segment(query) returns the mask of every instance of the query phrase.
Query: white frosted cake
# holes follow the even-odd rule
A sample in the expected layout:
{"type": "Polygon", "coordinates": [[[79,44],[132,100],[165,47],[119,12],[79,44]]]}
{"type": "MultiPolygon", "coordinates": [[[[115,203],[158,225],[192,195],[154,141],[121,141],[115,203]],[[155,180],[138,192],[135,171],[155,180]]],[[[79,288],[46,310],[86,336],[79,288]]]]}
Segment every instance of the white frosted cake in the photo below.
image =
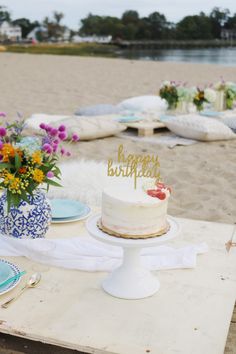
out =
{"type": "Polygon", "coordinates": [[[161,235],[167,231],[167,211],[168,201],[170,194],[170,189],[161,183],[157,183],[154,188],[145,190],[140,188],[136,190],[127,186],[112,186],[104,189],[102,196],[102,205],[101,228],[111,234],[126,238],[146,238],[161,235]]]}

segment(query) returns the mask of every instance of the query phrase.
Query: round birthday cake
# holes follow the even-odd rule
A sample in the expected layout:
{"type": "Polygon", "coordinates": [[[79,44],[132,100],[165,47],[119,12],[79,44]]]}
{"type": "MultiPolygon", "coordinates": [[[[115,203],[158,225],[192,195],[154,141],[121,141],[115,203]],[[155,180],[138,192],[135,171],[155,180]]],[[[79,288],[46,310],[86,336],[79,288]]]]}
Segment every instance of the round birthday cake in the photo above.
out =
{"type": "Polygon", "coordinates": [[[100,222],[100,226],[104,232],[106,232],[111,235],[124,238],[139,239],[160,236],[168,231],[167,212],[168,200],[170,196],[170,188],[162,183],[158,182],[152,186],[148,186],[137,189],[133,189],[127,186],[121,185],[116,187],[112,186],[104,189],[102,196],[102,213],[100,222]]]}

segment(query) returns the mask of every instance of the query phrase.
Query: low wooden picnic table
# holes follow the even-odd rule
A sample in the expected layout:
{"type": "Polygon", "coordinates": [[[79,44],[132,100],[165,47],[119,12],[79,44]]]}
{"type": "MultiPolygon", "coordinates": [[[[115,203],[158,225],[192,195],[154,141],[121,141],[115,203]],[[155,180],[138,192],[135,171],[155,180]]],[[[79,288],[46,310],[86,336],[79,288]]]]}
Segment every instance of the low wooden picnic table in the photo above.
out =
{"type": "MultiPolygon", "coordinates": [[[[228,254],[225,249],[225,244],[231,236],[234,225],[186,219],[177,219],[182,229],[181,235],[170,243],[178,247],[187,244],[205,242],[209,245],[209,252],[197,256],[197,268],[159,271],[158,276],[161,283],[161,288],[154,296],[140,300],[124,300],[112,297],[104,292],[101,287],[101,282],[107,273],[71,270],[47,266],[33,262],[23,257],[5,257],[10,261],[14,262],[22,269],[26,269],[28,275],[37,271],[42,271],[42,279],[37,288],[28,290],[15,302],[7,309],[0,308],[0,332],[33,340],[73,349],[86,353],[101,354],[171,354],[175,353],[188,354],[223,354],[236,296],[236,248],[232,248],[228,254]]],[[[87,234],[84,221],[74,223],[51,225],[47,238],[68,238],[87,234]]],[[[9,297],[17,293],[22,284],[11,292],[0,297],[0,303],[6,301],[9,297]]]]}

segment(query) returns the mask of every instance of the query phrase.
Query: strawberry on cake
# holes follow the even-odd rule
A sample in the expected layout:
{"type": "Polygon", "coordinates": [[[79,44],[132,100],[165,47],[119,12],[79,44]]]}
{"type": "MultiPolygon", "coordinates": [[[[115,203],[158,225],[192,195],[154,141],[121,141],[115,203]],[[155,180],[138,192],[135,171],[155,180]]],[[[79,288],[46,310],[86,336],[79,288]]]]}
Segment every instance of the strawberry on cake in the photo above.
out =
{"type": "Polygon", "coordinates": [[[153,183],[138,189],[132,189],[130,186],[122,185],[116,187],[112,186],[104,189],[102,196],[102,205],[101,228],[106,232],[112,235],[125,238],[131,238],[136,239],[153,237],[161,235],[168,231],[167,214],[167,208],[171,190],[163,183],[159,182],[153,183]]]}

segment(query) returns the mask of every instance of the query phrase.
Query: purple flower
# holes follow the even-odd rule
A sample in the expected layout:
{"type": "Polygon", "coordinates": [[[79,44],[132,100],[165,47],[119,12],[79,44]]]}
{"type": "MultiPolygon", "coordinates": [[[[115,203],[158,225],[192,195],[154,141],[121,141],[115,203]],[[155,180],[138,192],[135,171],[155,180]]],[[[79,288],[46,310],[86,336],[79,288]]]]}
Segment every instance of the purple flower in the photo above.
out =
{"type": "Polygon", "coordinates": [[[3,137],[5,136],[7,132],[6,128],[5,128],[2,126],[0,126],[0,136],[3,137]]]}
{"type": "Polygon", "coordinates": [[[0,139],[0,149],[2,149],[3,143],[0,139]]]}
{"type": "Polygon", "coordinates": [[[67,136],[67,134],[64,130],[62,133],[61,131],[58,135],[59,139],[62,140],[66,140],[67,136]]]}
{"type": "Polygon", "coordinates": [[[44,130],[46,129],[46,124],[45,123],[41,123],[39,127],[44,130]]]}
{"type": "Polygon", "coordinates": [[[42,145],[46,144],[50,144],[51,141],[49,137],[48,136],[44,136],[42,139],[42,145]]]}
{"type": "Polygon", "coordinates": [[[42,146],[42,150],[50,154],[51,152],[52,154],[53,149],[51,145],[47,143],[42,146]]]}
{"type": "Polygon", "coordinates": [[[71,153],[70,152],[66,152],[66,156],[69,156],[67,157],[71,156],[71,153]]]}
{"type": "Polygon", "coordinates": [[[4,112],[0,112],[0,117],[6,117],[6,113],[4,112]]]}
{"type": "Polygon", "coordinates": [[[64,155],[65,153],[65,149],[63,148],[61,148],[61,155],[64,155]]]}
{"type": "Polygon", "coordinates": [[[72,141],[76,142],[77,141],[79,140],[79,137],[75,132],[72,136],[72,141]]]}
{"type": "Polygon", "coordinates": [[[54,144],[52,145],[53,151],[53,152],[57,152],[58,148],[58,144],[54,144]]]}
{"type": "Polygon", "coordinates": [[[50,132],[50,135],[54,137],[57,136],[58,132],[58,129],[54,128],[52,128],[50,132]]]}
{"type": "Polygon", "coordinates": [[[46,131],[50,133],[52,130],[54,128],[48,125],[46,128],[46,131]]]}
{"type": "Polygon", "coordinates": [[[46,174],[47,178],[53,178],[54,177],[54,173],[51,171],[50,171],[46,174]]]}
{"type": "Polygon", "coordinates": [[[59,140],[57,139],[56,139],[52,141],[54,142],[53,143],[57,145],[59,144],[59,140]]]}
{"type": "Polygon", "coordinates": [[[61,133],[62,132],[66,131],[66,129],[65,125],[60,125],[58,129],[61,133]]]}

